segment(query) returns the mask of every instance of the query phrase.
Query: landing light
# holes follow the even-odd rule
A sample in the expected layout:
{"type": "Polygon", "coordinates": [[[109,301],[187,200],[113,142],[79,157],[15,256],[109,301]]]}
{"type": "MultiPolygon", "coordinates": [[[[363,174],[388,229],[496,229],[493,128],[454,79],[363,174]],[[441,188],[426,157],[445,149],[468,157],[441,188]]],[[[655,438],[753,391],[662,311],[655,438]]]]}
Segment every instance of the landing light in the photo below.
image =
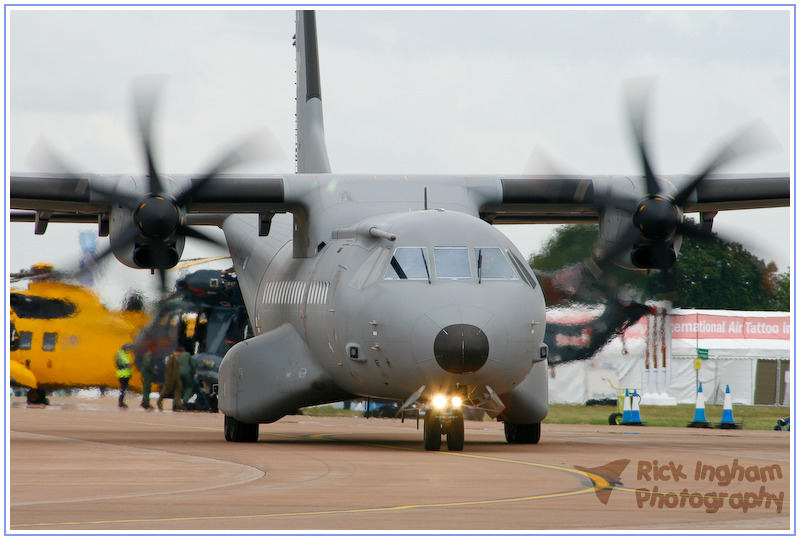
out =
{"type": "Polygon", "coordinates": [[[450,403],[452,407],[457,408],[461,406],[462,400],[459,396],[448,397],[444,395],[441,394],[434,396],[432,403],[435,408],[440,409],[444,409],[450,403]]]}

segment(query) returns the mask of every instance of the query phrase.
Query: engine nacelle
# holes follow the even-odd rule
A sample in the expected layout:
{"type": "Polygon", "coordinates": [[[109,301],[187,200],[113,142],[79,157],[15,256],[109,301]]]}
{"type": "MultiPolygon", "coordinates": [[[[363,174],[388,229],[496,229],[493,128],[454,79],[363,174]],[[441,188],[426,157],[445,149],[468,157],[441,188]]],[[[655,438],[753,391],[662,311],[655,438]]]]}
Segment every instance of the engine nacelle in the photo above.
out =
{"type": "Polygon", "coordinates": [[[174,234],[166,241],[159,239],[150,239],[140,235],[136,236],[131,243],[131,238],[123,238],[125,231],[131,231],[135,225],[133,216],[130,210],[121,207],[117,207],[111,210],[109,222],[109,237],[115,258],[125,265],[132,268],[167,269],[176,265],[181,259],[185,244],[185,236],[174,234]]]}
{"type": "MultiPolygon", "coordinates": [[[[660,238],[652,234],[649,238],[645,235],[652,229],[660,232],[660,227],[646,227],[651,223],[641,223],[643,216],[636,213],[645,205],[638,206],[632,212],[609,205],[602,209],[599,218],[599,245],[601,253],[615,253],[611,261],[615,264],[624,268],[636,270],[659,268],[669,268],[675,264],[681,243],[681,235],[673,235],[660,238]],[[619,249],[621,243],[629,244],[631,248],[619,249]]],[[[653,198],[647,199],[644,187],[645,183],[639,180],[624,176],[613,177],[609,185],[607,197],[611,200],[638,200],[651,202],[653,198]]],[[[660,177],[661,191],[674,192],[676,188],[660,177]]],[[[681,216],[679,209],[670,206],[676,214],[674,219],[679,220],[681,216]]]]}
{"type": "Polygon", "coordinates": [[[138,268],[163,269],[168,269],[173,267],[180,261],[182,254],[184,242],[184,237],[177,237],[173,243],[165,244],[146,243],[142,244],[136,243],[133,250],[132,259],[138,268]]]}
{"type": "Polygon", "coordinates": [[[677,256],[680,245],[681,237],[676,237],[674,244],[669,244],[658,242],[635,245],[630,252],[630,260],[634,267],[638,269],[653,269],[657,268],[661,269],[670,268],[677,262],[677,256]]]}

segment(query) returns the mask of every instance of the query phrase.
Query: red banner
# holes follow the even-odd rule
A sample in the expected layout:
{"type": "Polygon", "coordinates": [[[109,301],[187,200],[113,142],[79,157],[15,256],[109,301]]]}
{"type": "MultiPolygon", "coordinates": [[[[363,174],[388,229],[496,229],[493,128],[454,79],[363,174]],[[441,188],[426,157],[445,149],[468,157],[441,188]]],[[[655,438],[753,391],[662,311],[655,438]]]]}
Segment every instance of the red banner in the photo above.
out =
{"type": "Polygon", "coordinates": [[[791,324],[789,316],[767,317],[728,316],[699,314],[673,315],[669,318],[673,338],[681,339],[770,339],[789,340],[791,324]]]}

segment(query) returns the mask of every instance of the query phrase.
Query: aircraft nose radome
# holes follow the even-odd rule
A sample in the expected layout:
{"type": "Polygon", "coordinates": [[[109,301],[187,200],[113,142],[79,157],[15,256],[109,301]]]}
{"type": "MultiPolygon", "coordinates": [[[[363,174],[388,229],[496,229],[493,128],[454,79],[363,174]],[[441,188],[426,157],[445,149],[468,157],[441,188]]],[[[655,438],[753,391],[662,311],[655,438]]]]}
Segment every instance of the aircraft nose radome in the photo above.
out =
{"type": "Polygon", "coordinates": [[[489,356],[489,342],[485,333],[478,327],[468,324],[455,324],[446,327],[439,331],[434,341],[434,357],[441,368],[450,373],[457,374],[473,373],[483,367],[489,356]]]}

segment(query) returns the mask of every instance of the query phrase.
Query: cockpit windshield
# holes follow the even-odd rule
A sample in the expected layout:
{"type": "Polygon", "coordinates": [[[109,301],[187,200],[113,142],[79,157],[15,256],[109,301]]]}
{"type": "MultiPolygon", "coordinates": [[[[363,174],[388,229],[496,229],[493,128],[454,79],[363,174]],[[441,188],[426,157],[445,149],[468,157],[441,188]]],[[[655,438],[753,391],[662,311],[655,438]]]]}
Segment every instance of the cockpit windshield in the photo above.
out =
{"type": "Polygon", "coordinates": [[[479,280],[487,279],[510,280],[518,279],[517,275],[501,249],[496,247],[488,247],[484,248],[475,248],[474,251],[479,280]]]}
{"type": "Polygon", "coordinates": [[[395,251],[385,275],[383,279],[395,280],[399,279],[424,280],[430,280],[430,266],[428,262],[427,249],[423,247],[398,247],[395,251]]]}
{"type": "Polygon", "coordinates": [[[468,251],[466,247],[434,247],[434,257],[436,268],[436,274],[438,279],[469,279],[471,276],[468,251]]]}
{"type": "Polygon", "coordinates": [[[384,276],[386,280],[431,280],[432,274],[439,280],[471,280],[476,274],[479,283],[483,280],[517,280],[521,278],[530,285],[527,274],[520,276],[522,269],[516,266],[517,262],[510,253],[499,247],[472,247],[472,259],[470,255],[470,248],[459,246],[438,246],[433,248],[433,265],[430,264],[428,247],[400,247],[396,248],[384,276]]]}

